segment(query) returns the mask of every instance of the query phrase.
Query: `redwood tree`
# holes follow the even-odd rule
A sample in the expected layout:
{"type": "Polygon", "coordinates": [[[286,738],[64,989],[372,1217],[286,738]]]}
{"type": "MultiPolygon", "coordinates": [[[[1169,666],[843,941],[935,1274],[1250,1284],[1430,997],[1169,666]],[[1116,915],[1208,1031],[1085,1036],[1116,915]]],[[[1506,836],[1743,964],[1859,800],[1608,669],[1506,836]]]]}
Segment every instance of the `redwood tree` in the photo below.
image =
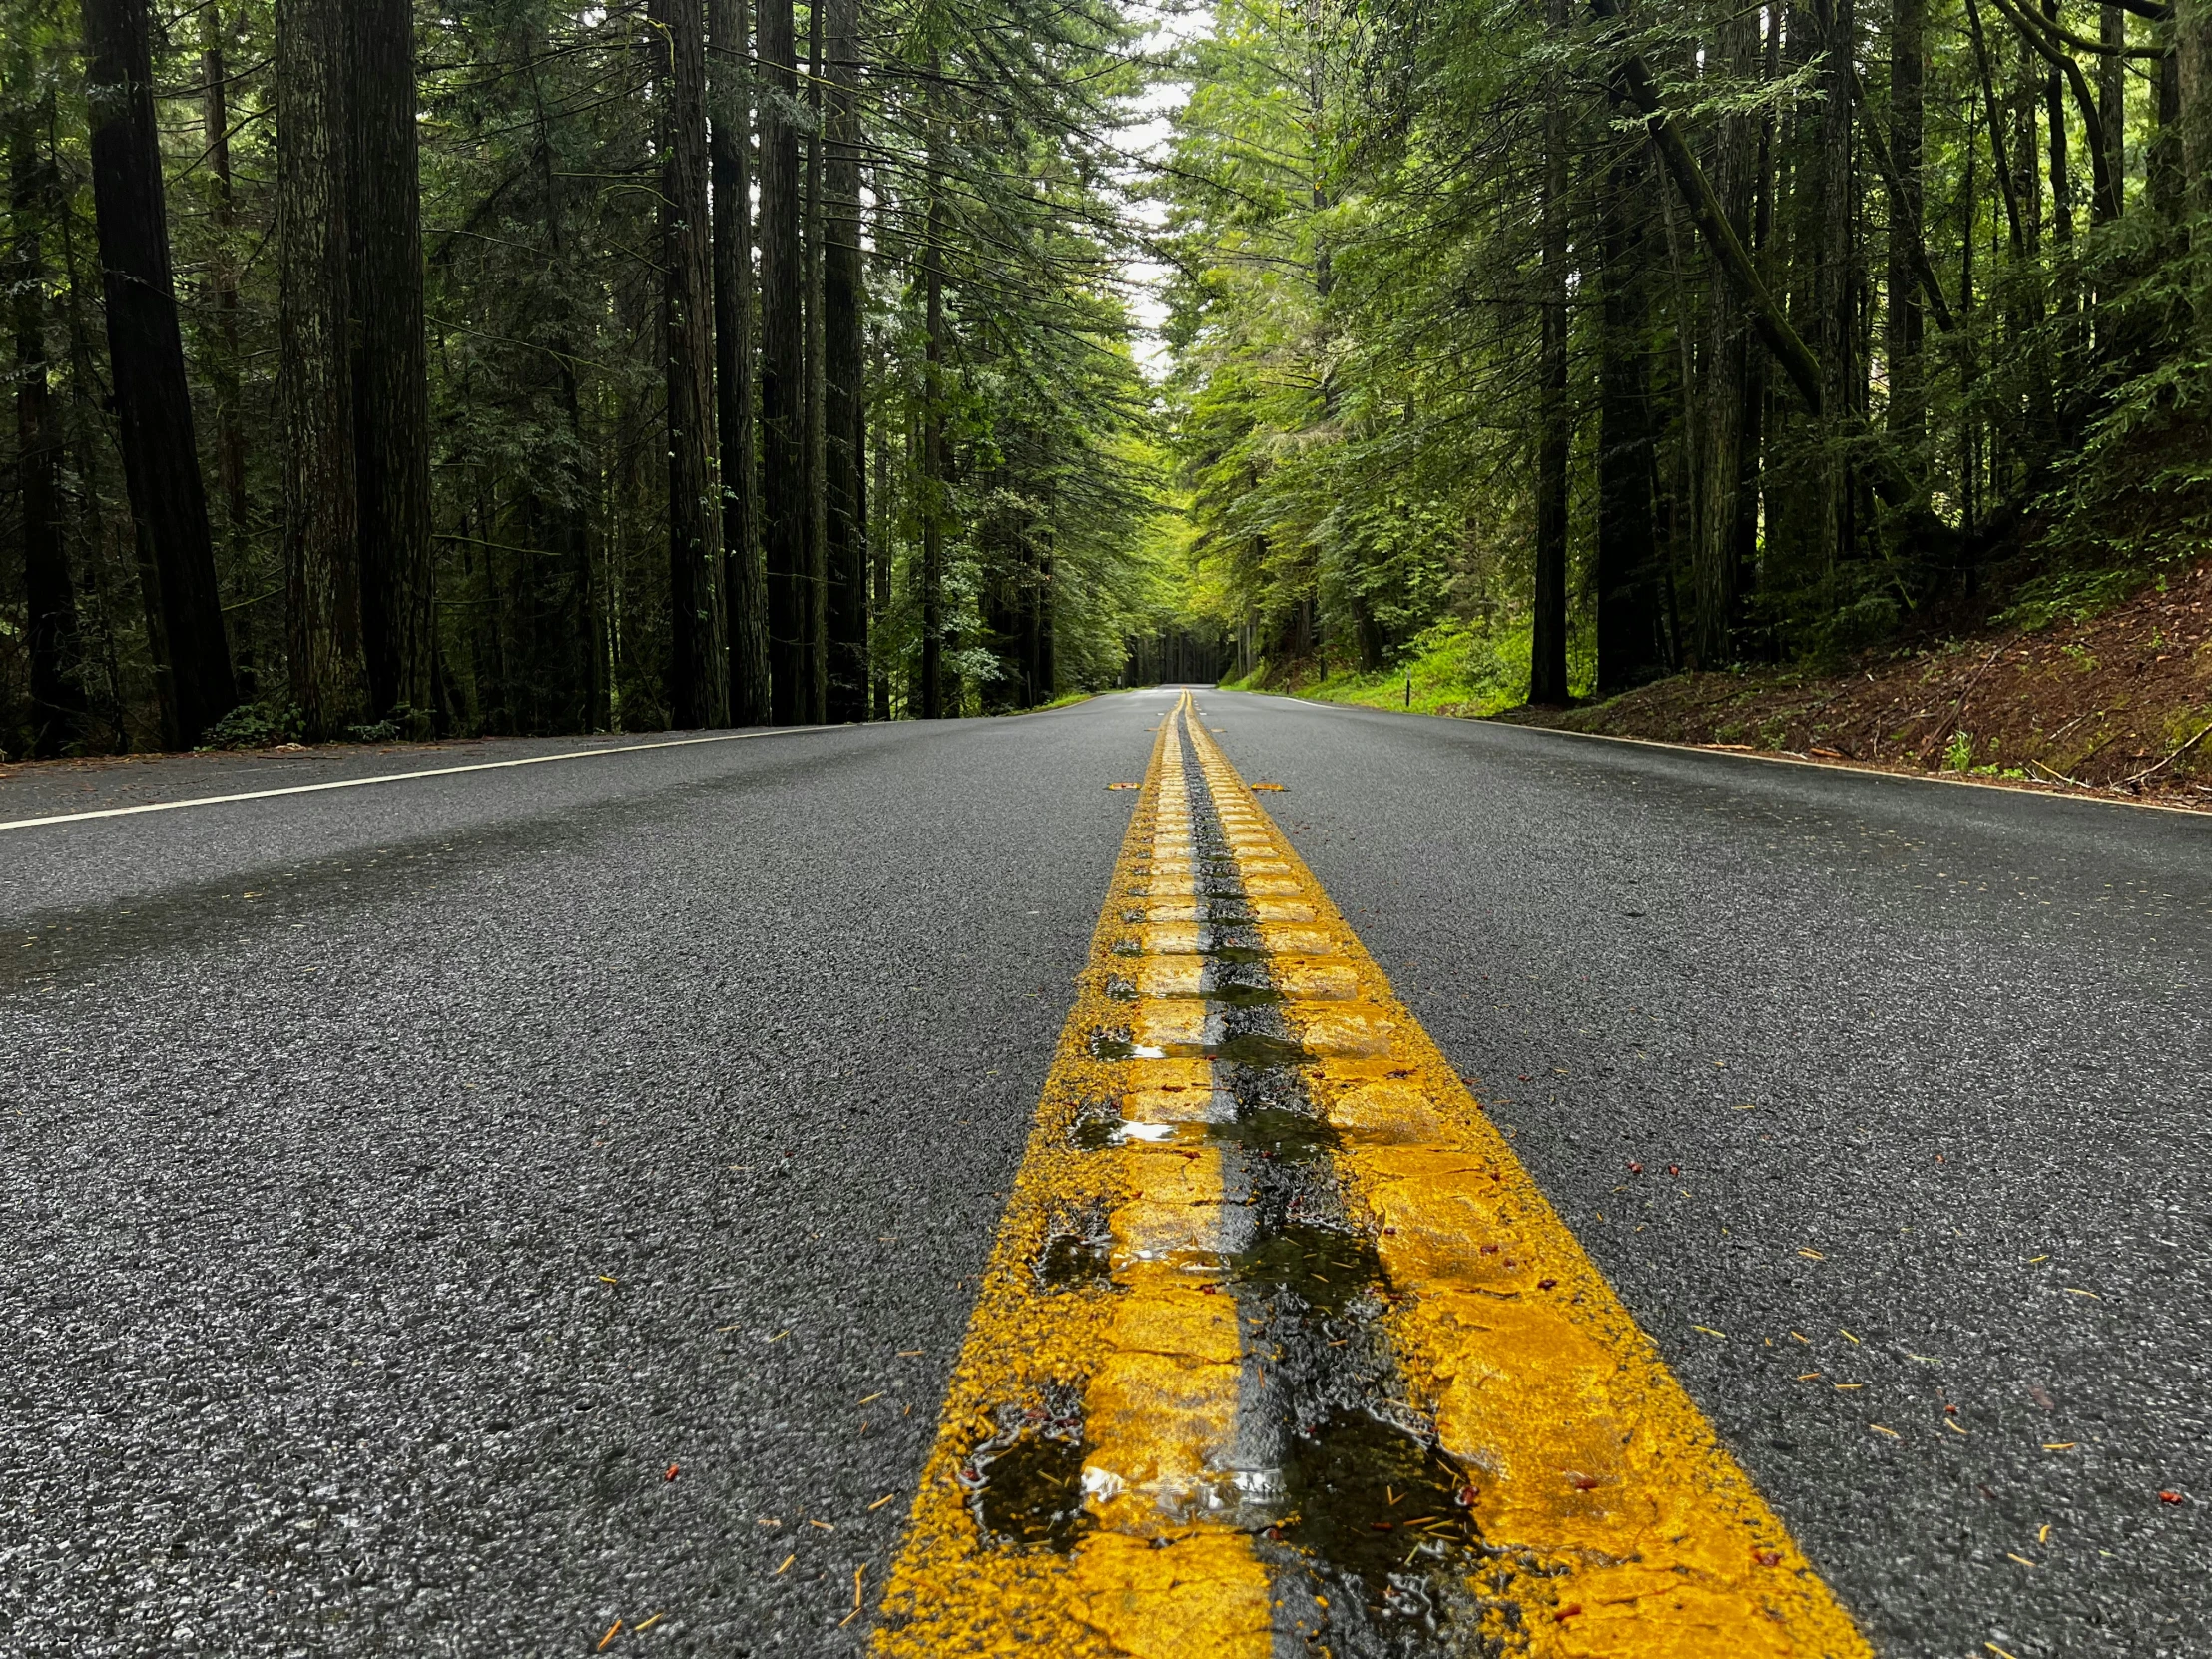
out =
{"type": "Polygon", "coordinates": [[[141,580],[167,742],[191,744],[234,706],[235,686],[220,597],[175,295],[152,82],[148,0],[84,0],[92,174],[118,435],[140,553],[141,580]]]}
{"type": "Polygon", "coordinates": [[[412,0],[352,0],[350,257],[352,289],[352,370],[362,629],[370,705],[379,717],[404,709],[423,727],[432,702],[433,624],[430,457],[412,0]]]}
{"type": "Polygon", "coordinates": [[[361,617],[355,412],[351,349],[350,199],[346,90],[350,35],[347,0],[279,0],[276,12],[277,205],[280,283],[278,381],[283,431],[286,637],[291,695],[308,736],[328,737],[368,718],[369,695],[361,617]]]}
{"type": "Polygon", "coordinates": [[[729,660],[730,721],[738,726],[765,725],[773,718],[768,639],[767,599],[761,566],[758,477],[755,464],[754,302],[750,94],[747,74],[747,0],[708,0],[711,90],[710,160],[713,207],[717,425],[720,444],[723,515],[723,577],[729,660]]]}
{"type": "Polygon", "coordinates": [[[721,725],[729,718],[720,581],[723,543],[715,453],[705,53],[698,0],[652,0],[651,17],[657,42],[662,168],[661,234],[663,275],[663,326],[667,379],[669,555],[672,626],[669,683],[671,719],[679,727],[721,725]]]}
{"type": "Polygon", "coordinates": [[[760,478],[774,720],[781,725],[809,720],[806,650],[808,610],[805,588],[809,561],[808,492],[805,471],[804,320],[802,310],[801,199],[798,134],[791,118],[797,86],[793,0],[764,0],[759,11],[759,56],[769,98],[763,102],[761,129],[761,276],[760,478]]]}

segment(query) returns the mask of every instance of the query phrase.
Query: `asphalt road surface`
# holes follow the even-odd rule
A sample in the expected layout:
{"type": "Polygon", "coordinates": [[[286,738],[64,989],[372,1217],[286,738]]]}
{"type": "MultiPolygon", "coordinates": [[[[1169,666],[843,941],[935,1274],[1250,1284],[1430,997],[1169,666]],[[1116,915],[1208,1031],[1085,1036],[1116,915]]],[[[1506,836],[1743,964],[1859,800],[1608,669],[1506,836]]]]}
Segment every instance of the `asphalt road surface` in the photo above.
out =
{"type": "MultiPolygon", "coordinates": [[[[585,749],[583,758],[0,831],[0,1650],[18,1654],[586,1653],[619,1618],[620,1648],[721,1655],[859,1653],[851,1575],[887,1566],[1124,830],[1169,694],[1152,691],[1010,720],[785,733],[651,749],[580,740],[19,771],[0,779],[0,822],[585,749]]],[[[1882,1655],[2194,1655],[2212,1651],[2212,1308],[2204,1172],[2212,823],[2170,813],[1210,692],[1199,706],[1295,844],[1777,1510],[1882,1655]]]]}

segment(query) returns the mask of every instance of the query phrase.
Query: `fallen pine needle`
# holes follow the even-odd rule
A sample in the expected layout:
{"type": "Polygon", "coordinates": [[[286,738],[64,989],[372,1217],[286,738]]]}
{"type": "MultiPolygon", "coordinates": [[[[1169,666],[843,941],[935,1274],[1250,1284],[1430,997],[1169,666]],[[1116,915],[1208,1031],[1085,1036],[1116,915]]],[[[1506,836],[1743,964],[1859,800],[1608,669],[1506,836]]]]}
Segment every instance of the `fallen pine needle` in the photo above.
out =
{"type": "Polygon", "coordinates": [[[1817,1371],[1798,1375],[1796,1380],[1801,1381],[1817,1380],[1822,1374],[1817,1371]]]}
{"type": "Polygon", "coordinates": [[[611,1277],[602,1275],[598,1277],[599,1282],[611,1285],[618,1285],[618,1279],[611,1277]]]}
{"type": "Polygon", "coordinates": [[[2041,1448],[2048,1451],[2075,1449],[2079,1442],[2045,1442],[2041,1448]]]}
{"type": "Polygon", "coordinates": [[[776,1569],[772,1576],[780,1576],[792,1566],[796,1560],[796,1551],[786,1557],[782,1564],[776,1569]]]}
{"type": "Polygon", "coordinates": [[[771,1344],[781,1341],[790,1334],[788,1328],[767,1340],[771,1344]]]}
{"type": "Polygon", "coordinates": [[[632,1629],[632,1635],[640,1634],[659,1622],[665,1617],[665,1613],[656,1613],[632,1629]]]}
{"type": "Polygon", "coordinates": [[[892,1501],[896,1493],[891,1491],[867,1506],[869,1513],[892,1501]]]}
{"type": "Polygon", "coordinates": [[[1788,1333],[1802,1344],[1810,1345],[1810,1339],[1794,1329],[1788,1333]]]}
{"type": "Polygon", "coordinates": [[[1872,1430],[1892,1438],[1899,1438],[1903,1437],[1897,1431],[1880,1424],[1869,1424],[1872,1430]]]}
{"type": "Polygon", "coordinates": [[[832,1524],[817,1519],[810,1519],[809,1525],[826,1531],[833,1532],[835,1528],[832,1524]]]}
{"type": "Polygon", "coordinates": [[[1861,1339],[1847,1330],[1839,1327],[1839,1333],[1856,1345],[1861,1344],[1861,1339]]]}
{"type": "Polygon", "coordinates": [[[1692,1329],[1717,1338],[1726,1339],[1726,1333],[1704,1325],[1693,1325],[1692,1329]]]}
{"type": "Polygon", "coordinates": [[[1804,1258],[1823,1262],[1826,1258],[1824,1254],[1808,1248],[1802,1248],[1796,1253],[1804,1258]]]}
{"type": "Polygon", "coordinates": [[[2069,1294],[2102,1300],[2098,1293],[2084,1289],[2073,1287],[2061,1287],[2069,1294]]]}
{"type": "Polygon", "coordinates": [[[1988,1652],[1997,1655],[2001,1659],[2016,1659],[2016,1657],[1992,1642],[1985,1642],[1984,1646],[1988,1652]]]}
{"type": "Polygon", "coordinates": [[[870,1403],[882,1397],[882,1393],[879,1391],[863,1398],[856,1402],[859,1404],[865,1404],[870,1403]]]}
{"type": "Polygon", "coordinates": [[[1966,1435],[1970,1432],[1952,1419],[1944,1418],[1945,1426],[1961,1435],[1966,1435]]]}
{"type": "Polygon", "coordinates": [[[2038,1543],[2047,1544],[2048,1539],[2051,1528],[2049,1523],[2044,1523],[2038,1531],[2038,1543]]]}
{"type": "Polygon", "coordinates": [[[922,1349],[912,1351],[898,1351],[897,1357],[918,1357],[923,1353],[922,1349]]]}
{"type": "Polygon", "coordinates": [[[604,1651],[623,1627],[623,1621],[618,1618],[608,1629],[597,1644],[595,1651],[604,1651]]]}
{"type": "Polygon", "coordinates": [[[2019,1564],[2032,1568],[2039,1564],[2014,1552],[2006,1551],[2007,1558],[2012,1560],[2019,1564]]]}

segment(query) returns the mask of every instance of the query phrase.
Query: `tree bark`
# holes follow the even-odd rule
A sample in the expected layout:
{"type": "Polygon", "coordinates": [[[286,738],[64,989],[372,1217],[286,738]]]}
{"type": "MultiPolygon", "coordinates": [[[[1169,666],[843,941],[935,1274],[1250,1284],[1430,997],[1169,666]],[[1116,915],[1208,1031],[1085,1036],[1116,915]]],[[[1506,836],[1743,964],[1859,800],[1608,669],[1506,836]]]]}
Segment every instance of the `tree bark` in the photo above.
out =
{"type": "Polygon", "coordinates": [[[2124,210],[2124,182],[2126,172],[2125,112],[2127,32],[2125,8],[2109,3],[2099,6],[2099,43],[2104,49],[2097,62],[2097,102],[2105,149],[2105,172],[2111,182],[2110,216],[2117,218],[2124,210]]]}
{"type": "Polygon", "coordinates": [[[805,469],[806,421],[798,132],[793,122],[797,82],[793,0],[762,0],[759,11],[759,56],[765,86],[761,110],[761,279],[760,477],[774,721],[796,725],[808,719],[806,584],[809,540],[805,469]]]}
{"type": "MultiPolygon", "coordinates": [[[[1817,326],[1826,413],[1837,418],[1860,408],[1864,374],[1857,347],[1858,284],[1854,143],[1855,132],[1851,48],[1855,35],[1855,0],[1829,0],[1824,31],[1828,52],[1824,69],[1819,174],[1820,267],[1817,276],[1817,326]]],[[[1821,453],[1822,502],[1819,529],[1824,569],[1848,553],[1853,539],[1850,478],[1837,444],[1826,442],[1821,453]]]]}
{"type": "Polygon", "coordinates": [[[2178,99],[2177,121],[2186,211],[2196,215],[2212,212],[2212,0],[2175,0],[2172,23],[2178,99]]]}
{"type": "Polygon", "coordinates": [[[806,98],[809,120],[804,150],[803,267],[806,546],[804,647],[807,720],[818,725],[828,720],[830,569],[826,463],[823,198],[825,151],[824,116],[824,4],[811,3],[806,98]]]}
{"type": "Polygon", "coordinates": [[[865,502],[865,411],[863,391],[863,273],[860,244],[859,11],[857,0],[829,0],[827,6],[827,149],[824,174],[823,265],[825,463],[828,557],[829,721],[862,721],[868,718],[868,563],[865,502]]]}
{"type": "Polygon", "coordinates": [[[662,315],[666,356],[671,643],[669,694],[672,723],[681,729],[723,725],[728,719],[727,668],[719,574],[723,551],[715,454],[705,56],[699,0],[652,0],[649,13],[657,40],[662,159],[661,245],[664,276],[662,315]]]}
{"type": "Polygon", "coordinates": [[[142,584],[168,743],[190,745],[234,706],[235,694],[176,304],[152,84],[147,0],[84,0],[92,172],[114,397],[126,479],[141,555],[142,584]]]}
{"type": "Polygon", "coordinates": [[[765,725],[773,719],[768,638],[767,596],[761,566],[758,477],[755,458],[754,307],[751,212],[751,90],[747,64],[747,0],[708,0],[714,105],[710,144],[714,211],[713,247],[716,317],[717,407],[724,513],[723,585],[728,634],[731,723],[738,726],[765,725]]]}
{"type": "Polygon", "coordinates": [[[920,571],[919,718],[934,719],[944,716],[942,521],[946,488],[946,430],[943,381],[945,348],[942,244],[946,228],[941,183],[932,172],[927,184],[930,195],[924,245],[925,342],[920,571]]]}
{"type": "MultiPolygon", "coordinates": [[[[874,433],[874,487],[873,496],[874,528],[870,541],[872,592],[871,627],[881,629],[889,615],[892,599],[892,538],[890,530],[891,470],[889,420],[878,417],[874,433]]],[[[878,663],[873,674],[873,718],[886,721],[891,718],[891,681],[887,668],[878,663]]],[[[885,371],[880,347],[876,358],[879,384],[885,371]]]]}
{"type": "MultiPolygon", "coordinates": [[[[2044,78],[2043,94],[2048,146],[2048,175],[2050,180],[2053,234],[2061,249],[2061,260],[2074,239],[2073,196],[2065,106],[2066,87],[2060,68],[2055,65],[2044,78]]],[[[2056,0],[2043,0],[2043,16],[2054,24],[2057,18],[2056,0]]],[[[2065,303],[2073,302],[2071,273],[2060,277],[2067,291],[2065,303]]],[[[2095,120],[2093,108],[2087,112],[2095,120]]]]}
{"type": "Polygon", "coordinates": [[[2145,153],[2146,190],[2154,211],[2170,224],[2184,216],[2187,193],[2181,172],[2181,85],[2178,52],[2169,49],[2155,64],[2155,100],[2157,124],[2145,153]]]}
{"type": "MultiPolygon", "coordinates": [[[[203,117],[208,167],[213,186],[212,220],[217,234],[208,276],[217,316],[218,358],[210,375],[216,403],[218,480],[224,504],[228,543],[236,559],[246,534],[250,505],[246,479],[247,445],[240,403],[240,301],[235,255],[230,241],[236,226],[236,202],[229,132],[227,45],[229,34],[220,0],[208,6],[203,18],[203,117]]],[[[248,652],[242,644],[239,652],[242,679],[248,652]]]]}
{"type": "MultiPolygon", "coordinates": [[[[1737,600],[1739,505],[1743,482],[1742,455],[1746,333],[1727,274],[1718,261],[1709,263],[1703,399],[1698,411],[1703,426],[1692,572],[1693,609],[1687,658],[1694,667],[1717,669],[1732,659],[1737,600]]],[[[1715,194],[1739,239],[1748,243],[1754,187],[1755,128],[1749,115],[1723,114],[1715,123],[1712,176],[1715,194]]],[[[1748,82],[1757,66],[1760,21],[1755,11],[1738,11],[1721,24],[1707,63],[1737,83],[1748,82]]]]}
{"type": "MultiPolygon", "coordinates": [[[[1542,240],[1539,362],[1540,425],[1537,443],[1534,578],[1529,703],[1562,704],[1568,700],[1567,617],[1568,465],[1572,423],[1567,393],[1567,121],[1564,94],[1555,70],[1547,93],[1540,205],[1542,240]]],[[[1568,0],[1547,0],[1547,24],[1553,35],[1564,35],[1568,25],[1568,0]]]]}
{"type": "Polygon", "coordinates": [[[368,717],[368,694],[360,602],[355,414],[352,378],[347,87],[349,28],[346,0],[284,0],[277,8],[276,59],[280,296],[278,380],[284,431],[286,626],[291,696],[310,738],[330,737],[368,717]]]}
{"type": "Polygon", "coordinates": [[[429,427],[412,0],[350,0],[353,58],[349,115],[352,138],[350,238],[353,292],[352,369],[362,633],[371,711],[379,718],[397,716],[412,736],[428,735],[435,649],[429,427]]]}
{"type": "Polygon", "coordinates": [[[1926,319],[1920,289],[1924,264],[1924,75],[1926,60],[1926,0],[1893,0],[1891,40],[1891,102],[1889,154],[1896,183],[1891,192],[1886,327],[1890,399],[1888,424],[1893,438],[1916,452],[1927,433],[1922,358],[1926,319]]]}
{"type": "Polygon", "coordinates": [[[75,592],[60,523],[62,445],[53,414],[46,341],[44,231],[58,204],[57,171],[39,145],[41,106],[28,104],[16,111],[9,137],[10,213],[14,239],[6,281],[13,290],[17,495],[22,531],[27,630],[30,754],[40,758],[55,757],[84,736],[86,707],[75,664],[79,646],[75,592]]]}

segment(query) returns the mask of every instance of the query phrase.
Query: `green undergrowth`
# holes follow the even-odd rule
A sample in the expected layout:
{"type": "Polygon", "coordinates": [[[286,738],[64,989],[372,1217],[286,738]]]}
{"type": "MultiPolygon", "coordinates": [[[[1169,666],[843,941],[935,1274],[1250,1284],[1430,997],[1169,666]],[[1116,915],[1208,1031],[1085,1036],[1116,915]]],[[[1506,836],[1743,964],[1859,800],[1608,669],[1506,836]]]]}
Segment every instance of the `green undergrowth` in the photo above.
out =
{"type": "MultiPolygon", "coordinates": [[[[1347,668],[1320,674],[1311,663],[1295,663],[1279,668],[1263,662],[1244,680],[1224,683],[1229,688],[1283,693],[1310,699],[1458,717],[1484,717],[1524,703],[1528,689],[1531,649],[1530,627],[1523,622],[1496,629],[1456,619],[1438,623],[1413,639],[1394,665],[1376,672],[1347,668]]],[[[1594,655],[1586,639],[1570,640],[1569,663],[1570,683],[1577,696],[1586,695],[1594,672],[1594,655]]]]}

